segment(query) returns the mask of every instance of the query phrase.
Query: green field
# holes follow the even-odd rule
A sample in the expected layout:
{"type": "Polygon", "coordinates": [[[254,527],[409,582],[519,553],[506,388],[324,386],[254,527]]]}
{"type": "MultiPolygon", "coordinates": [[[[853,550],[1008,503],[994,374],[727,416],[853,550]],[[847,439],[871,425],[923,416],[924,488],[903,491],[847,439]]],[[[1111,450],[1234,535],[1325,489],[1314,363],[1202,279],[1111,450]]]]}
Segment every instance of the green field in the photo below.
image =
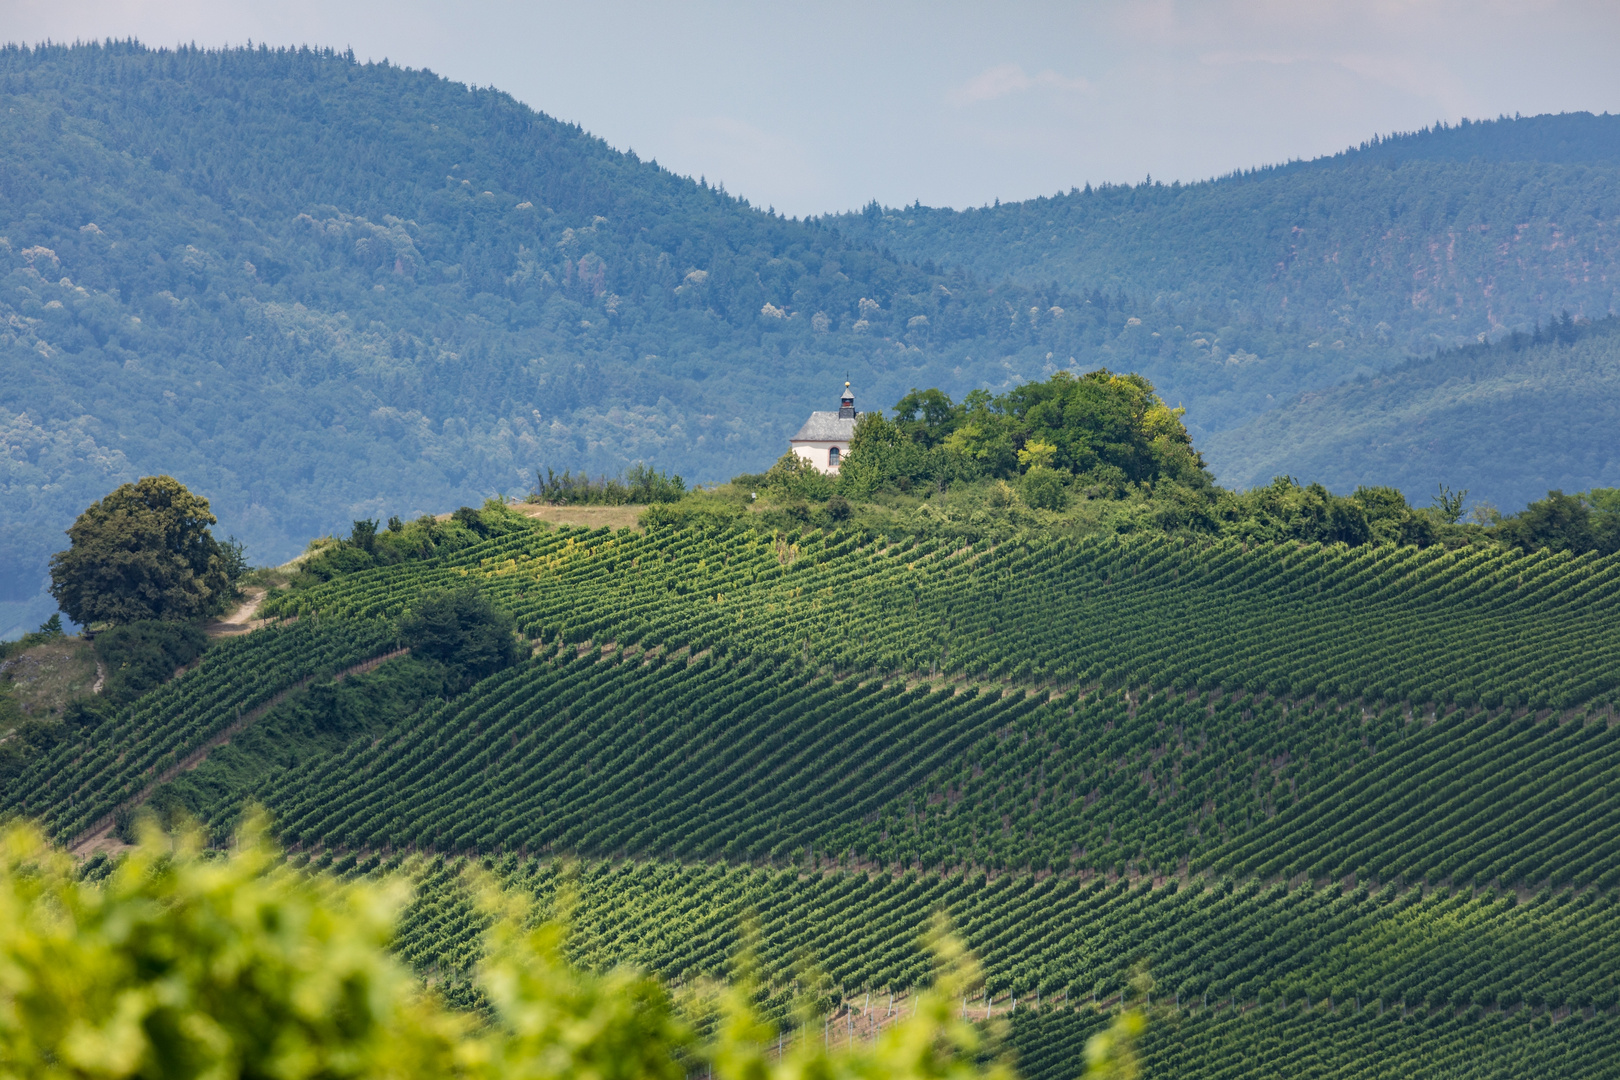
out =
{"type": "Polygon", "coordinates": [[[1620,772],[1613,703],[1620,675],[1620,558],[1465,549],[1238,544],[1145,537],[968,544],[841,531],[774,534],[727,526],[608,531],[534,526],[437,559],[373,569],[273,595],[265,610],[284,624],[217,646],[196,669],[63,740],[4,785],[5,805],[40,818],[64,841],[129,811],[154,780],[246,714],[263,717],[196,767],[156,786],[149,802],[195,813],[223,839],[250,800],[267,806],[296,861],[352,874],[406,872],[418,885],[396,947],[421,971],[466,1003],[482,920],[471,899],[478,873],[572,911],[574,957],[592,966],[632,961],[677,982],[723,974],[753,925],[766,997],[781,1007],[813,963],[836,1031],[859,1038],[929,973],[920,936],[940,910],[985,963],[986,983],[967,1007],[1011,1017],[1010,1041],[1025,1077],[1075,1076],[1081,1047],[1142,966],[1154,977],[1148,1075],[1607,1075],[1620,997],[1620,812],[1610,794],[1620,772]],[[421,689],[429,661],[410,654],[336,683],[321,678],[399,650],[400,620],[434,590],[472,585],[513,614],[527,644],[521,662],[448,697],[421,689]]]}

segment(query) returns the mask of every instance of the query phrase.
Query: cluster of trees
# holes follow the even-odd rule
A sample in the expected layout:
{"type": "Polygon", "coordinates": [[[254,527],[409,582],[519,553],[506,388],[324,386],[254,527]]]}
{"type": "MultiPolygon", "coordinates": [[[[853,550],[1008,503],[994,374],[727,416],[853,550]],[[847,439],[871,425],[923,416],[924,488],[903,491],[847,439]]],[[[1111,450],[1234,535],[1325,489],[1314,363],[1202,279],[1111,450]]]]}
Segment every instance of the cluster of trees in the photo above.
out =
{"type": "MultiPolygon", "coordinates": [[[[973,390],[959,403],[937,388],[910,391],[888,415],[863,413],[838,476],[823,475],[795,454],[784,455],[767,473],[733,478],[733,491],[764,492],[801,520],[833,524],[852,519],[883,528],[984,534],[997,517],[1012,530],[1090,529],[1230,536],[1254,542],[1301,541],[1348,544],[1457,545],[1497,542],[1528,550],[1612,553],[1620,549],[1620,489],[1597,488],[1571,496],[1558,490],[1505,518],[1487,503],[1476,503],[1472,521],[1464,521],[1468,493],[1441,485],[1430,506],[1414,506],[1396,487],[1361,485],[1341,497],[1319,482],[1304,483],[1288,475],[1240,492],[1217,486],[1183,423],[1183,410],[1168,408],[1147,378],[1102,370],[1078,376],[1063,371],[996,396],[973,390]],[[952,517],[873,513],[871,504],[940,496],[953,490],[979,513],[952,517]],[[1020,517],[1018,506],[1059,516],[1020,517]],[[1090,516],[1062,513],[1090,503],[1090,516]]],[[[1457,355],[1482,356],[1576,341],[1620,339],[1620,321],[1612,321],[1596,339],[1590,327],[1565,319],[1533,334],[1457,355]]]]}
{"type": "MultiPolygon", "coordinates": [[[[1107,509],[1089,527],[1120,531],[1151,531],[1233,536],[1255,541],[1305,540],[1318,542],[1427,544],[1456,529],[1460,508],[1442,498],[1437,508],[1415,508],[1393,487],[1359,487],[1348,497],[1285,476],[1245,493],[1217,486],[1183,423],[1183,410],[1168,407],[1145,377],[1102,370],[1077,376],[1061,370],[1047,380],[1027,383],[999,396],[973,390],[959,403],[937,388],[911,391],[897,403],[890,418],[879,412],[863,414],[837,477],[824,476],[796,455],[786,454],[764,475],[735,477],[733,490],[762,488],[783,502],[816,501],[829,521],[867,517],[853,507],[889,496],[932,498],[962,486],[969,500],[1004,514],[1016,504],[1038,511],[1060,512],[1087,501],[1107,509]]],[[[1076,525],[1051,516],[1018,522],[1018,528],[1065,529],[1076,525]]],[[[911,516],[912,527],[928,529],[931,518],[911,516]]]]}
{"type": "Polygon", "coordinates": [[[1134,483],[1207,482],[1207,475],[1181,420],[1185,410],[1167,408],[1144,377],[1100,370],[1076,377],[1062,370],[1046,381],[1026,383],[997,398],[980,389],[956,404],[940,390],[912,391],[896,404],[892,421],[875,412],[861,417],[840,475],[840,486],[851,495],[870,494],[888,486],[905,491],[916,485],[988,478],[1020,478],[1030,504],[1050,509],[1061,508],[1061,489],[1070,481],[1112,492],[1134,483]]]}
{"type": "Polygon", "coordinates": [[[683,477],[667,473],[642,463],[636,463],[621,477],[600,476],[593,481],[584,471],[575,476],[569,469],[558,475],[550,468],[546,468],[543,476],[537,473],[537,484],[528,497],[529,502],[556,505],[646,505],[678,501],[688,490],[683,477]]]}
{"type": "Polygon", "coordinates": [[[1595,552],[1606,555],[1620,552],[1620,488],[1609,488],[1568,495],[1559,490],[1551,491],[1545,499],[1532,502],[1522,513],[1501,519],[1495,533],[1504,542],[1528,550],[1544,548],[1575,553],[1595,552]]]}

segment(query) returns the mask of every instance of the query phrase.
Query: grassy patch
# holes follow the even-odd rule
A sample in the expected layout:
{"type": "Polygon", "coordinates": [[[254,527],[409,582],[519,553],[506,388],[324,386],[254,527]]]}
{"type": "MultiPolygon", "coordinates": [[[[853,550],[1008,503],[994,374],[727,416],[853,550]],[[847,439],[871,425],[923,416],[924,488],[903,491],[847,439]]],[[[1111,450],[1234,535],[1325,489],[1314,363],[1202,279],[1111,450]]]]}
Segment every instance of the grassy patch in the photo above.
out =
{"type": "Polygon", "coordinates": [[[94,651],[91,644],[79,638],[64,638],[27,649],[8,658],[0,666],[0,674],[23,716],[38,719],[57,717],[73,699],[91,694],[96,681],[97,671],[94,651]]]}

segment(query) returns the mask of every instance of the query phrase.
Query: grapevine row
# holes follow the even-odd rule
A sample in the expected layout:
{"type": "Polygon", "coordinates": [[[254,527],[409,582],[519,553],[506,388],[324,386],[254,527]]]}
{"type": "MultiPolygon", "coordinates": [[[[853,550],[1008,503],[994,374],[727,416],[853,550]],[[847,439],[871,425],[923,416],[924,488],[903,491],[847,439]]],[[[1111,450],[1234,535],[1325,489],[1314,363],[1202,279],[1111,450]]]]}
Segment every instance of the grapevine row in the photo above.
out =
{"type": "Polygon", "coordinates": [[[143,789],[155,775],[178,762],[240,717],[305,677],[346,667],[385,650],[393,636],[392,627],[375,620],[355,621],[306,620],[287,627],[268,629],[221,642],[208,651],[197,668],[182,674],[92,726],[74,732],[0,787],[3,808],[34,817],[59,837],[72,836],[143,789]]]}
{"type": "Polygon", "coordinates": [[[1560,708],[1610,695],[1620,681],[1620,625],[1606,615],[1620,587],[1620,558],[1513,552],[1283,544],[1247,549],[1235,543],[1198,543],[1156,537],[1047,540],[954,549],[937,541],[891,545],[881,538],[836,532],[780,537],[744,530],[657,530],[644,535],[577,530],[513,534],[433,563],[372,570],[274,601],[277,610],[396,616],[424,589],[477,581],[512,609],[525,633],[547,642],[609,641],[806,655],[838,670],[937,670],[1022,680],[1233,689],[1289,695],[1560,708]]]}
{"type": "MultiPolygon", "coordinates": [[[[1157,982],[1156,999],[1202,1009],[1245,1007],[1255,1002],[1406,1010],[1614,1008],[1620,998],[1615,973],[1620,954],[1620,895],[1548,890],[1521,904],[1513,895],[1439,889],[1378,890],[1194,883],[1184,888],[1029,875],[818,873],[653,862],[591,863],[574,870],[555,862],[509,857],[489,864],[507,887],[532,894],[544,912],[565,883],[573,893],[571,949],[579,962],[598,967],[630,962],[675,979],[724,974],[746,918],[755,920],[760,968],[766,980],[791,980],[799,955],[812,957],[846,999],[863,990],[909,987],[927,978],[930,964],[921,942],[934,911],[943,910],[986,967],[986,993],[1004,1009],[1017,1003],[1089,1007],[1116,1002],[1137,964],[1146,964],[1157,982]]],[[[417,902],[410,908],[397,941],[411,963],[465,971],[476,958],[482,919],[473,908],[459,859],[437,859],[421,870],[417,902]]]]}

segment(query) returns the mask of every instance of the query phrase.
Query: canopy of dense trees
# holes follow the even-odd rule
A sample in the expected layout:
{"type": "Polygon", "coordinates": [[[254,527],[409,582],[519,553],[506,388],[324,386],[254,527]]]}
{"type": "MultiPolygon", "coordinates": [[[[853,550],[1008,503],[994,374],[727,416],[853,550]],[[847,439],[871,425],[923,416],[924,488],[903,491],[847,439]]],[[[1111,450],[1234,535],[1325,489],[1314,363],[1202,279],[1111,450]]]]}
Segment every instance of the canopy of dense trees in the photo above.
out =
{"type": "Polygon", "coordinates": [[[1595,552],[1607,555],[1620,551],[1620,489],[1597,489],[1577,495],[1569,495],[1559,490],[1550,491],[1545,499],[1533,502],[1522,512],[1504,520],[1498,530],[1499,537],[1505,542],[1527,550],[1544,549],[1577,553],[1595,552]]]}
{"type": "Polygon", "coordinates": [[[876,411],[861,416],[841,476],[841,487],[851,494],[867,494],[888,483],[905,490],[922,481],[1028,476],[1059,472],[1115,487],[1130,483],[1173,479],[1208,484],[1208,477],[1181,420],[1184,411],[1168,409],[1145,378],[1100,370],[1077,377],[1061,371],[1048,380],[1024,384],[998,397],[976,390],[958,404],[937,388],[909,393],[896,404],[892,421],[876,411]]]}
{"type": "Polygon", "coordinates": [[[68,530],[71,547],[51,558],[51,593],[66,614],[79,623],[127,623],[143,620],[191,620],[213,612],[227,598],[234,575],[242,569],[233,552],[214,538],[207,527],[216,522],[207,500],[193,494],[171,476],[156,476],[121,486],[85,510],[68,530]]]}

